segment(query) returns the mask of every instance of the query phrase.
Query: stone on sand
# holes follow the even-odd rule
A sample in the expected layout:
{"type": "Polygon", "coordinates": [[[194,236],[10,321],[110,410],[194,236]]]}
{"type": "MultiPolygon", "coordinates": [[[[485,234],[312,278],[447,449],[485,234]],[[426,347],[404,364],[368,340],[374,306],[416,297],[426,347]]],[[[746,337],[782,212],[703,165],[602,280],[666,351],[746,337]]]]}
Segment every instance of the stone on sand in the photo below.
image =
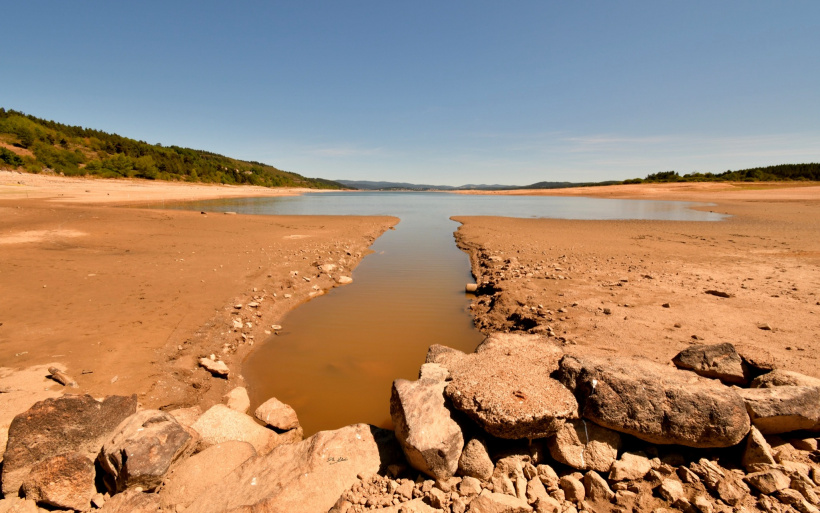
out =
{"type": "Polygon", "coordinates": [[[672,361],[678,368],[690,370],[704,377],[716,379],[728,384],[747,385],[750,379],[749,371],[740,355],[731,343],[723,343],[711,345],[696,345],[688,347],[676,355],[672,361]]]}
{"type": "Polygon", "coordinates": [[[569,356],[562,358],[558,375],[563,384],[574,391],[581,408],[582,416],[604,427],[629,434],[648,442],[662,444],[674,444],[703,448],[730,447],[741,441],[749,431],[750,422],[743,399],[732,389],[714,381],[700,377],[693,373],[639,358],[617,357],[604,358],[587,356],[569,356]]]}
{"type": "Polygon", "coordinates": [[[199,359],[199,365],[203,367],[213,375],[217,377],[223,377],[227,378],[229,374],[229,369],[223,361],[219,360],[212,360],[209,358],[203,358],[205,357],[199,359]]]}

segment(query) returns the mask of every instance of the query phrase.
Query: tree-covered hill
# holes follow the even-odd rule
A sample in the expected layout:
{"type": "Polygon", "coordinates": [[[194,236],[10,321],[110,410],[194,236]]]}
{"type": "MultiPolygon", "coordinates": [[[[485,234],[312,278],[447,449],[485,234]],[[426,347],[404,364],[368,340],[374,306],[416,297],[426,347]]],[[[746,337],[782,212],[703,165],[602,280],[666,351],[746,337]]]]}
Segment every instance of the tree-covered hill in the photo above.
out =
{"type": "Polygon", "coordinates": [[[728,170],[721,173],[701,173],[697,172],[681,175],[675,171],[669,171],[653,173],[643,179],[637,178],[625,181],[622,183],[646,183],[724,181],[740,182],[777,181],[820,181],[820,163],[804,163],[802,164],[784,164],[765,167],[760,167],[734,171],[728,170]]]}
{"type": "Polygon", "coordinates": [[[154,145],[103,131],[68,125],[41,119],[17,111],[0,108],[0,169],[17,169],[34,173],[49,172],[61,173],[67,176],[90,175],[108,178],[130,177],[212,183],[256,185],[270,187],[301,187],[331,189],[347,188],[342,184],[319,178],[308,178],[258,162],[247,162],[200,150],[171,146],[154,145]]]}

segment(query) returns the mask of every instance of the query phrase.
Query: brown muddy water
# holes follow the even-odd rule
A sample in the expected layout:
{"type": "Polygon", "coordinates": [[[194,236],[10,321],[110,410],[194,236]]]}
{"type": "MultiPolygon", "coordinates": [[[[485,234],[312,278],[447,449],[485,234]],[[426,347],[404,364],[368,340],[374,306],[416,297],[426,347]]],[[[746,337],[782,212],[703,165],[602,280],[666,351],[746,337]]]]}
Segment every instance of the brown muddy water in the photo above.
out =
{"type": "Polygon", "coordinates": [[[491,215],[585,219],[720,220],[722,215],[688,209],[689,203],[579,198],[466,196],[438,193],[378,192],[315,193],[297,197],[232,199],[190,203],[173,207],[178,208],[271,215],[393,215],[401,219],[395,230],[386,231],[371,247],[372,251],[352,273],[353,283],[332,290],[291,311],[281,322],[283,329],[260,345],[243,364],[243,374],[249,386],[253,409],[272,396],[294,407],[307,435],[360,422],[391,428],[389,402],[392,381],[397,378],[415,379],[430,344],[441,344],[471,352],[485,337],[473,327],[465,285],[472,281],[468,256],[456,247],[453,234],[459,225],[448,218],[457,215],[491,215]]]}

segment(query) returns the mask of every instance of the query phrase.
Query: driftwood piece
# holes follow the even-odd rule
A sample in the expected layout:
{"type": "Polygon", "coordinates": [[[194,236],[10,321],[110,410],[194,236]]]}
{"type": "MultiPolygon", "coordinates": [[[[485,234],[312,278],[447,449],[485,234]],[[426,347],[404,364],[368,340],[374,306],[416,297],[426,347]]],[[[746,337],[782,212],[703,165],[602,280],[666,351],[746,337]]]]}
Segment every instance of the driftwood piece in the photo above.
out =
{"type": "Polygon", "coordinates": [[[72,378],[68,375],[61,371],[55,367],[49,367],[48,370],[51,374],[50,378],[59,383],[65,386],[73,388],[77,388],[78,386],[77,382],[72,378]]]}

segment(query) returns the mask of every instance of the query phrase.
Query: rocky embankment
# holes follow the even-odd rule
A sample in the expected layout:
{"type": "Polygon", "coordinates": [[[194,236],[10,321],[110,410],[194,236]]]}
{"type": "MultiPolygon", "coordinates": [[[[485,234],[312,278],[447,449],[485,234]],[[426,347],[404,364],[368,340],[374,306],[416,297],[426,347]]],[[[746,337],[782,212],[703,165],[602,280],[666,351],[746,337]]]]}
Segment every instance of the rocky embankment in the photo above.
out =
{"type": "Polygon", "coordinates": [[[763,367],[739,354],[731,344],[689,347],[666,365],[634,357],[592,357],[566,352],[561,345],[541,335],[493,334],[470,355],[442,346],[431,346],[417,381],[395,380],[390,407],[395,433],[361,423],[303,439],[295,411],[273,398],[248,416],[248,395],[239,387],[204,413],[196,407],[165,412],[139,409],[136,397],[111,396],[101,401],[86,395],[68,395],[39,402],[12,421],[2,472],[1,512],[51,510],[246,512],[475,512],[683,511],[704,513],[721,511],[814,512],[820,504],[820,471],[817,433],[820,429],[820,381],[798,373],[763,367]]]}

